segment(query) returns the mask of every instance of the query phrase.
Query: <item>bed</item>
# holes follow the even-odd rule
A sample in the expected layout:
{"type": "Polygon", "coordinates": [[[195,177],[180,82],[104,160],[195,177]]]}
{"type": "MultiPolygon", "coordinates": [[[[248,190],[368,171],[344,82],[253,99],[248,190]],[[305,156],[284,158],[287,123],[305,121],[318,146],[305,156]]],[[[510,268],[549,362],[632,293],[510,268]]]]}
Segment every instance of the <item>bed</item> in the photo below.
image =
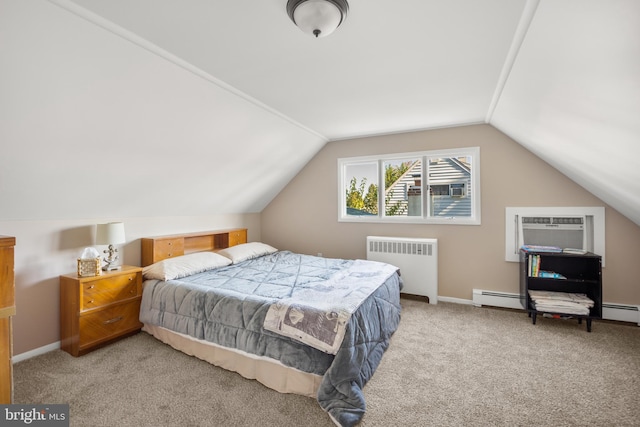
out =
{"type": "Polygon", "coordinates": [[[179,235],[142,239],[144,278],[140,318],[144,331],[179,350],[240,374],[283,393],[294,393],[314,397],[336,425],[351,426],[360,423],[366,409],[362,388],[373,375],[400,321],[400,277],[396,267],[373,261],[334,259],[305,255],[277,249],[259,242],[246,243],[246,230],[237,230],[179,235]]]}

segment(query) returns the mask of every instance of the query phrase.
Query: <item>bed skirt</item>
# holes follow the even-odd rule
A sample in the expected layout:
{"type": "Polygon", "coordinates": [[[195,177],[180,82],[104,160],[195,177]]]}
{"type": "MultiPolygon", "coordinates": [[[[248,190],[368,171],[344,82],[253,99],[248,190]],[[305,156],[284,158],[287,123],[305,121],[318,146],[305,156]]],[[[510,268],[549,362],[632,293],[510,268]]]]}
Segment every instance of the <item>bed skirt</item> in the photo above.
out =
{"type": "Polygon", "coordinates": [[[188,355],[193,356],[225,369],[236,372],[246,378],[256,380],[268,387],[281,393],[291,393],[316,398],[323,376],[304,372],[284,365],[280,362],[273,359],[258,356],[238,350],[220,346],[160,327],[144,323],[142,330],[148,333],[157,339],[188,355]]]}

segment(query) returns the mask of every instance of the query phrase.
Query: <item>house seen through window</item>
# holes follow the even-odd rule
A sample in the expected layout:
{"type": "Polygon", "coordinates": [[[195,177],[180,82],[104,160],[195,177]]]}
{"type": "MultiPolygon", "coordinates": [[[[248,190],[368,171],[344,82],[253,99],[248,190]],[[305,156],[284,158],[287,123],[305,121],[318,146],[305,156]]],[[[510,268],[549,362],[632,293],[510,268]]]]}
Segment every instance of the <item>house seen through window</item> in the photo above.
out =
{"type": "Polygon", "coordinates": [[[476,224],[480,224],[479,197],[479,148],[469,148],[443,151],[435,151],[339,159],[340,207],[339,221],[379,222],[383,221],[476,224]]]}

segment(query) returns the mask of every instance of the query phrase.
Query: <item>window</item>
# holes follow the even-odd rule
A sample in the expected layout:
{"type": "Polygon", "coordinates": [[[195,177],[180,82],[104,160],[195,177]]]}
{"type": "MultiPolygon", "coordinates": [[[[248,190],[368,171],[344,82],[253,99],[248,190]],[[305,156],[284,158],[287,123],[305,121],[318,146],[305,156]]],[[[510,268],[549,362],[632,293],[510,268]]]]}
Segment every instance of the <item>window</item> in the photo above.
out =
{"type": "Polygon", "coordinates": [[[469,148],[338,159],[339,183],[339,220],[358,222],[398,222],[480,224],[479,147],[469,148]]]}

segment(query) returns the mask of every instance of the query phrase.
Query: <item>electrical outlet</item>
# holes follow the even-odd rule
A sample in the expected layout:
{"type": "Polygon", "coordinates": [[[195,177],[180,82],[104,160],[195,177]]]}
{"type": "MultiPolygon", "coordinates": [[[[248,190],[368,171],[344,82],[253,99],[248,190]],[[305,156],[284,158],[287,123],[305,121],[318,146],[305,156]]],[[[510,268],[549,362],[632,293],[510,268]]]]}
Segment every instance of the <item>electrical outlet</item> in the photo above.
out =
{"type": "Polygon", "coordinates": [[[318,257],[322,257],[324,255],[320,252],[318,252],[317,255],[318,257]]]}

